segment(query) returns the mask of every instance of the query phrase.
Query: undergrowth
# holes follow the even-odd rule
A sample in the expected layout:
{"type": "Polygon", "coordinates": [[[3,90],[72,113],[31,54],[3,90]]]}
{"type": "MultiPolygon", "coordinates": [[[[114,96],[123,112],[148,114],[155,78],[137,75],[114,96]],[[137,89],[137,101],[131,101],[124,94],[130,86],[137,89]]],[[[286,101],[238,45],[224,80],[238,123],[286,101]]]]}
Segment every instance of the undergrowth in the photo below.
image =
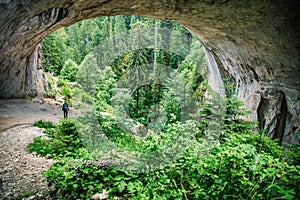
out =
{"type": "Polygon", "coordinates": [[[39,155],[44,156],[48,156],[54,158],[76,158],[82,156],[82,153],[84,150],[81,140],[77,131],[76,130],[75,120],[68,118],[61,120],[59,124],[55,126],[50,122],[44,122],[41,120],[33,124],[41,128],[45,128],[44,132],[47,136],[39,136],[34,138],[34,142],[29,144],[27,148],[29,152],[35,152],[39,155]]]}
{"type": "MultiPolygon", "coordinates": [[[[70,119],[64,119],[57,125],[51,128],[45,125],[47,137],[37,137],[28,147],[30,153],[34,151],[43,156],[50,155],[58,160],[50,169],[42,173],[53,188],[50,195],[58,199],[91,199],[92,195],[108,191],[110,200],[118,197],[125,199],[230,199],[300,199],[300,178],[299,151],[298,147],[294,147],[284,153],[282,146],[278,145],[278,141],[272,140],[262,132],[258,133],[253,131],[253,123],[242,120],[228,120],[221,131],[218,142],[211,146],[208,151],[203,151],[208,131],[203,129],[205,124],[201,123],[197,125],[192,122],[170,124],[164,131],[153,135],[143,136],[132,135],[120,129],[115,121],[100,118],[101,136],[106,141],[113,141],[114,147],[124,148],[128,153],[127,157],[136,156],[136,162],[120,162],[120,160],[110,160],[103,157],[93,157],[91,150],[84,145],[84,137],[78,133],[77,121],[70,119]],[[138,162],[143,162],[143,155],[154,155],[152,163],[143,165],[137,170],[133,166],[138,162]],[[178,148],[182,151],[167,164],[161,165],[178,148]],[[191,129],[195,134],[185,135],[184,130],[191,129]],[[190,138],[194,138],[193,142],[187,144],[184,142],[190,138]],[[155,163],[156,156],[161,158],[161,162],[155,163]],[[185,144],[187,148],[181,149],[185,144]]],[[[105,156],[113,152],[104,152],[105,156]]],[[[89,134],[88,131],[80,134],[89,134]]]]}

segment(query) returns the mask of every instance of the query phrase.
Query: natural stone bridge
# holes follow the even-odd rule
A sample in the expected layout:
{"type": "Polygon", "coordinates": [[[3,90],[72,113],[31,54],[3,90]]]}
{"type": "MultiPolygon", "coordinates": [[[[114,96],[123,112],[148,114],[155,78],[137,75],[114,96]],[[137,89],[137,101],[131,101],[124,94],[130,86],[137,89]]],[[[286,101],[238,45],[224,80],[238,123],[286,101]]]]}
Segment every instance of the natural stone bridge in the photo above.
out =
{"type": "Polygon", "coordinates": [[[43,88],[41,80],[38,59],[39,55],[37,46],[42,39],[50,33],[64,26],[68,26],[81,20],[105,15],[108,16],[122,14],[138,15],[174,21],[184,25],[198,37],[206,48],[207,52],[216,59],[222,76],[229,75],[235,79],[239,92],[239,97],[245,101],[247,108],[253,110],[252,119],[259,119],[261,126],[267,129],[271,137],[278,138],[284,143],[299,143],[298,137],[300,130],[300,88],[299,19],[298,11],[300,10],[298,0],[42,0],[0,0],[0,98],[17,98],[34,94],[43,88]]]}

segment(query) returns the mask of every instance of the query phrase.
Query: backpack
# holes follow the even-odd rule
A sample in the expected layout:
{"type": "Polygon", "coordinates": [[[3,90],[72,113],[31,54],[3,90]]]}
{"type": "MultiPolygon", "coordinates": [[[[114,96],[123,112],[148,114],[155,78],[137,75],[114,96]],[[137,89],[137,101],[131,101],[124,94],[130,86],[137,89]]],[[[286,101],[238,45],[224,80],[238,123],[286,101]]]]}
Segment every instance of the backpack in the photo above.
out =
{"type": "Polygon", "coordinates": [[[63,104],[63,109],[66,110],[68,109],[68,104],[66,103],[63,104]]]}

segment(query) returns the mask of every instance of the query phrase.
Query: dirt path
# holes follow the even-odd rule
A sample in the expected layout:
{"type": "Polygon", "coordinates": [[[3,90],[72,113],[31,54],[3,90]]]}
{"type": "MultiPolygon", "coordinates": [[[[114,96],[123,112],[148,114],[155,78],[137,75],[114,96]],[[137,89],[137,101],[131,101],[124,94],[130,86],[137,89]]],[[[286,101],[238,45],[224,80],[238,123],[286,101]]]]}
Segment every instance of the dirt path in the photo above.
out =
{"type": "MultiPolygon", "coordinates": [[[[31,126],[34,122],[41,119],[46,121],[50,121],[57,123],[63,116],[60,105],[53,105],[21,99],[9,100],[0,99],[0,199],[25,199],[27,198],[23,198],[25,194],[36,193],[27,199],[45,199],[45,195],[47,190],[47,184],[41,174],[42,171],[48,169],[54,161],[33,154],[29,154],[26,150],[26,146],[36,137],[43,134],[41,129],[31,126]]],[[[70,117],[74,117],[80,115],[79,111],[71,108],[70,113],[70,117]]]]}
{"type": "MultiPolygon", "coordinates": [[[[14,126],[22,124],[31,124],[40,119],[47,121],[57,122],[64,117],[61,109],[61,105],[56,102],[45,103],[41,103],[41,101],[35,101],[23,99],[0,99],[0,132],[14,126]]],[[[74,117],[79,115],[80,111],[76,109],[71,108],[69,113],[70,117],[74,117]]]]}

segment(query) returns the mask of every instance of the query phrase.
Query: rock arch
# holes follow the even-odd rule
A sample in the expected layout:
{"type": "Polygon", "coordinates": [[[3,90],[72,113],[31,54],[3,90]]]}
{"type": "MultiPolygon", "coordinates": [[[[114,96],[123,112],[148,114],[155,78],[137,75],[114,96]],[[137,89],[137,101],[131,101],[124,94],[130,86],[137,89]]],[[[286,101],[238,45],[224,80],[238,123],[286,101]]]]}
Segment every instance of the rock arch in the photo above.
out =
{"type": "Polygon", "coordinates": [[[5,0],[0,2],[0,98],[18,98],[37,91],[37,74],[32,71],[37,68],[38,47],[36,47],[46,35],[64,26],[68,26],[81,20],[106,15],[130,14],[175,21],[185,26],[199,37],[209,53],[216,58],[223,75],[227,74],[234,78],[239,89],[239,97],[245,101],[247,107],[253,111],[252,119],[259,118],[261,126],[265,127],[272,137],[280,136],[283,143],[299,143],[298,135],[300,131],[300,88],[299,19],[297,12],[299,8],[298,0],[163,0],[82,0],[78,1],[70,0],[5,0]],[[280,132],[284,131],[283,137],[280,132]]]}

